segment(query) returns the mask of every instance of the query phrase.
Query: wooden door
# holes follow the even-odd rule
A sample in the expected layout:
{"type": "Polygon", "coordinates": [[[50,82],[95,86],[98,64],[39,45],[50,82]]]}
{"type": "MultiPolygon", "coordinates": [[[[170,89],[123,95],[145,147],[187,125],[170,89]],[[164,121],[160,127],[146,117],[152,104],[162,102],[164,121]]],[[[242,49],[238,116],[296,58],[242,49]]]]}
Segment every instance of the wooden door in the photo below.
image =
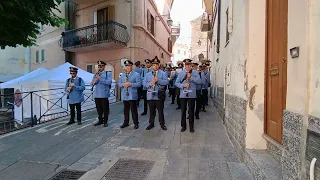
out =
{"type": "Polygon", "coordinates": [[[265,101],[266,99],[265,128],[266,134],[278,142],[282,144],[282,134],[283,111],[286,105],[287,72],[287,32],[288,0],[267,0],[266,37],[266,94],[265,101]]]}
{"type": "Polygon", "coordinates": [[[108,21],[108,8],[104,8],[97,11],[97,22],[98,36],[98,40],[101,41],[106,40],[107,38],[107,26],[106,22],[108,21]]]}

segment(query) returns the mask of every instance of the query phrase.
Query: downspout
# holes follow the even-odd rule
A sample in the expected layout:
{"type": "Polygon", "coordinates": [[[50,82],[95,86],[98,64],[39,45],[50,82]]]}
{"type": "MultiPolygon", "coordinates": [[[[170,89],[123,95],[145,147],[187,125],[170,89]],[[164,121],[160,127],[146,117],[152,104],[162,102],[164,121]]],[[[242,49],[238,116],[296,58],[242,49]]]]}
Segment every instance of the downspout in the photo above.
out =
{"type": "Polygon", "coordinates": [[[136,2],[136,0],[132,0],[128,2],[131,3],[130,9],[131,7],[130,16],[130,32],[131,36],[130,41],[130,58],[133,62],[134,60],[134,39],[135,41],[134,35],[133,24],[135,20],[135,10],[134,12],[135,7],[134,9],[136,2]]]}

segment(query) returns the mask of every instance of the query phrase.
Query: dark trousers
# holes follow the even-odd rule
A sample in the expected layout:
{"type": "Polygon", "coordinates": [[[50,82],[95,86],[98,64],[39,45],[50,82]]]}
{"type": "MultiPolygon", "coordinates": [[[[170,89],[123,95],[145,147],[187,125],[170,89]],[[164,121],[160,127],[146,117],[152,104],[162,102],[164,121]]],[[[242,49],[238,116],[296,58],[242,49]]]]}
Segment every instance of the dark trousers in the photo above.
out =
{"type": "Polygon", "coordinates": [[[149,118],[149,123],[150,125],[154,125],[156,110],[157,109],[159,116],[159,122],[161,126],[165,125],[164,114],[163,110],[164,108],[164,101],[162,100],[149,100],[148,102],[150,115],[149,118]]]}
{"type": "Polygon", "coordinates": [[[138,118],[137,101],[133,100],[129,100],[131,101],[123,101],[124,107],[124,124],[129,125],[129,117],[130,111],[131,109],[132,118],[135,125],[139,125],[138,118]]]}
{"type": "Polygon", "coordinates": [[[143,88],[141,87],[140,86],[137,90],[138,94],[137,105],[138,107],[141,99],[142,93],[143,88]]]}
{"type": "Polygon", "coordinates": [[[178,107],[181,107],[180,98],[180,89],[178,88],[176,88],[176,92],[177,102],[178,107]]]}
{"type": "Polygon", "coordinates": [[[182,98],[180,99],[181,103],[181,126],[182,128],[186,128],[186,117],[187,105],[188,107],[189,121],[189,125],[190,129],[193,129],[194,127],[194,120],[195,104],[195,98],[182,98]]]}
{"type": "Polygon", "coordinates": [[[142,90],[142,96],[144,100],[144,111],[142,112],[147,113],[147,109],[148,105],[147,100],[147,90],[142,90]]]}
{"type": "Polygon", "coordinates": [[[172,102],[173,104],[175,102],[176,94],[176,89],[174,88],[169,88],[169,93],[171,94],[172,102]]]}
{"type": "Polygon", "coordinates": [[[202,89],[202,99],[201,97],[202,101],[201,99],[202,103],[202,109],[205,109],[205,106],[208,105],[208,90],[206,89],[202,89]]]}
{"type": "Polygon", "coordinates": [[[103,122],[102,117],[104,117],[104,122],[106,123],[108,122],[109,106],[109,102],[108,98],[95,98],[96,110],[97,108],[99,122],[103,122]]]}
{"type": "Polygon", "coordinates": [[[201,100],[202,96],[201,98],[202,94],[201,96],[201,90],[196,90],[197,98],[196,99],[195,112],[195,116],[199,116],[200,109],[203,107],[202,98],[201,100]]]}
{"type": "Polygon", "coordinates": [[[75,104],[69,104],[70,110],[71,115],[70,122],[74,122],[75,118],[75,109],[76,107],[77,115],[77,121],[81,121],[81,103],[77,103],[75,104]]]}

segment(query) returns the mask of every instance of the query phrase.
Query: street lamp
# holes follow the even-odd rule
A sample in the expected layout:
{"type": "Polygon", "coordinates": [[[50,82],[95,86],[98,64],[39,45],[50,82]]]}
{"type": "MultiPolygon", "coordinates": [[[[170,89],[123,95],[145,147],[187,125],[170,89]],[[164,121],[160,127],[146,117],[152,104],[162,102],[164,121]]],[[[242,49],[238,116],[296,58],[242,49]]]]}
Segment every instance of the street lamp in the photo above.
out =
{"type": "Polygon", "coordinates": [[[200,38],[198,42],[197,42],[199,47],[200,47],[202,42],[201,43],[200,38]]]}
{"type": "Polygon", "coordinates": [[[170,18],[170,14],[167,14],[165,15],[156,16],[156,20],[158,21],[162,20],[160,18],[160,16],[162,17],[169,16],[167,20],[165,21],[167,21],[167,25],[170,26],[172,26],[173,22],[174,21],[170,18]],[[158,18],[158,19],[157,20],[157,18],[158,18]]]}

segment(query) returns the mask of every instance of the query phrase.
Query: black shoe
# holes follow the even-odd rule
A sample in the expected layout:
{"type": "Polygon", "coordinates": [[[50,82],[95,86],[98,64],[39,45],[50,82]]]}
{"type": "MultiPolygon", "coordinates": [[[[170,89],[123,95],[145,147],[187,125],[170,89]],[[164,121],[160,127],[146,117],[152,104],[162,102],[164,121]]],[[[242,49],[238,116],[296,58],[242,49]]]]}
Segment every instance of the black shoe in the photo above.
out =
{"type": "Polygon", "coordinates": [[[74,121],[70,121],[65,125],[70,125],[76,122],[74,121]]]}
{"type": "Polygon", "coordinates": [[[204,110],[203,108],[203,112],[206,112],[205,108],[204,110]]]}
{"type": "Polygon", "coordinates": [[[187,128],[183,128],[182,127],[181,132],[184,132],[186,129],[187,128]]]}
{"type": "Polygon", "coordinates": [[[119,127],[122,128],[124,128],[130,126],[127,124],[123,124],[119,127]]]}
{"type": "Polygon", "coordinates": [[[150,129],[154,128],[154,125],[149,125],[146,129],[146,130],[150,130],[150,129]]]}
{"type": "Polygon", "coordinates": [[[96,126],[103,124],[102,121],[98,121],[98,122],[93,125],[96,126]]]}
{"type": "Polygon", "coordinates": [[[78,125],[81,125],[82,124],[81,121],[78,121],[78,125]]]}
{"type": "Polygon", "coordinates": [[[104,127],[108,127],[108,123],[104,123],[104,127]]]}
{"type": "Polygon", "coordinates": [[[186,118],[189,119],[189,116],[186,118]]]}
{"type": "Polygon", "coordinates": [[[190,132],[193,133],[194,131],[194,129],[192,128],[190,128],[190,132]]]}
{"type": "Polygon", "coordinates": [[[139,127],[139,125],[135,125],[134,128],[134,129],[138,129],[139,127]]]}
{"type": "Polygon", "coordinates": [[[146,115],[147,113],[148,112],[145,112],[141,113],[141,115],[146,115]]]}
{"type": "Polygon", "coordinates": [[[198,118],[199,120],[199,116],[195,116],[197,120],[198,118]]]}
{"type": "Polygon", "coordinates": [[[176,110],[181,109],[181,107],[177,107],[176,110]]]}
{"type": "Polygon", "coordinates": [[[174,102],[171,102],[171,104],[174,104],[174,102]]]}
{"type": "Polygon", "coordinates": [[[164,125],[161,126],[162,130],[166,131],[167,129],[168,128],[164,125]]]}

